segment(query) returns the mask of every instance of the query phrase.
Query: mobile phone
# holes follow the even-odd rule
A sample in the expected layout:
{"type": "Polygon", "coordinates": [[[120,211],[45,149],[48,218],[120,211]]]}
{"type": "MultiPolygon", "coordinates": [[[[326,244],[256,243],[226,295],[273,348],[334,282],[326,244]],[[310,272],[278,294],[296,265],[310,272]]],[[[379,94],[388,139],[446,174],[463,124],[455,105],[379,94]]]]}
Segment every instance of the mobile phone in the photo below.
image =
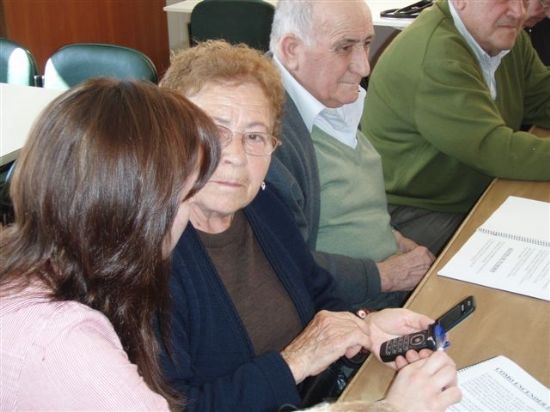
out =
{"type": "Polygon", "coordinates": [[[475,300],[473,296],[468,296],[437,319],[436,323],[440,324],[447,332],[471,314],[475,309],[475,300]]]}
{"type": "Polygon", "coordinates": [[[450,345],[447,339],[446,332],[455,326],[472,313],[475,309],[475,300],[473,296],[469,296],[454,306],[437,319],[435,323],[426,330],[395,338],[385,342],[381,345],[380,352],[381,359],[385,362],[393,361],[396,357],[400,355],[404,356],[407,351],[411,349],[419,351],[425,348],[433,350],[441,350],[450,345]]]}
{"type": "Polygon", "coordinates": [[[441,350],[445,349],[449,344],[447,339],[445,330],[439,324],[434,323],[426,330],[421,331],[395,338],[385,342],[381,345],[380,354],[382,361],[387,362],[393,361],[397,356],[402,355],[404,356],[407,351],[412,349],[419,351],[422,349],[441,350]]]}

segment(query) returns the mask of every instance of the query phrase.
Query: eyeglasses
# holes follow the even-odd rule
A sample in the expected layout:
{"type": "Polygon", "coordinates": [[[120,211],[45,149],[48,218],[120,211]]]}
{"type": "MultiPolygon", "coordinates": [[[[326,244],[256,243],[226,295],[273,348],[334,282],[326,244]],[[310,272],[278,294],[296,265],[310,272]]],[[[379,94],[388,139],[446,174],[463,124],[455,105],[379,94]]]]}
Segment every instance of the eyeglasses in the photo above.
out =
{"type": "Polygon", "coordinates": [[[217,124],[217,127],[219,131],[219,137],[223,148],[227,147],[231,142],[235,134],[241,134],[245,153],[254,156],[268,156],[272,154],[278,146],[283,143],[276,137],[264,132],[240,132],[234,131],[224,126],[217,124]]]}

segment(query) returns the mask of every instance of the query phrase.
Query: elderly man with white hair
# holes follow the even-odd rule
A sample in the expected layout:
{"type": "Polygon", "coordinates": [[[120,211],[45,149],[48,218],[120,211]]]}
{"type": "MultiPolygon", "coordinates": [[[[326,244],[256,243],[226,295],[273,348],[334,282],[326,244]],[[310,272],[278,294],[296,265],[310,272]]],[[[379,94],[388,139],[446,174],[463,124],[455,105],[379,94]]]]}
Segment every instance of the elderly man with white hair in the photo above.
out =
{"type": "Polygon", "coordinates": [[[360,85],[361,79],[370,73],[368,53],[374,33],[370,11],[364,0],[328,1],[309,1],[281,0],[278,4],[273,23],[270,47],[273,58],[281,73],[287,96],[282,125],[282,139],[284,143],[276,153],[267,178],[277,187],[290,207],[308,245],[314,253],[317,262],[331,272],[337,281],[339,297],[357,306],[380,307],[402,304],[406,291],[412,290],[427,271],[434,258],[428,249],[403,236],[390,226],[380,156],[358,128],[366,92],[360,85]]]}

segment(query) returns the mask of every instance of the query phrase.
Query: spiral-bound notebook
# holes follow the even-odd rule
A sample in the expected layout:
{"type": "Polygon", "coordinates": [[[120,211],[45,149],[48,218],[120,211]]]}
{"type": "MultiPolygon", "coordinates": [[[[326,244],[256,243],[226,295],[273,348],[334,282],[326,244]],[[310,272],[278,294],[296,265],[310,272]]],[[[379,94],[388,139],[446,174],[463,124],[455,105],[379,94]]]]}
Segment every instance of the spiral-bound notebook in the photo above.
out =
{"type": "Polygon", "coordinates": [[[450,407],[446,412],[496,411],[500,412],[505,411],[550,411],[550,390],[519,366],[508,358],[502,355],[463,369],[458,372],[458,383],[463,395],[461,402],[450,407]]]}
{"type": "Polygon", "coordinates": [[[470,238],[445,266],[439,271],[439,275],[550,301],[550,203],[518,197],[510,196],[500,206],[474,233],[470,238]]]}

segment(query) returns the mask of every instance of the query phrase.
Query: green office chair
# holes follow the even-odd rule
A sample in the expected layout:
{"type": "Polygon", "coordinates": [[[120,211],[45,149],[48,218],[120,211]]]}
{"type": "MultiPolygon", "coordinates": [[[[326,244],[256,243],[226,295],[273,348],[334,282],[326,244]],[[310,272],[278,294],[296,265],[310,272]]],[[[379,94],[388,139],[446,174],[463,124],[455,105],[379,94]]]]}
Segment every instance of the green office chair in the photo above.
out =
{"type": "MultiPolygon", "coordinates": [[[[36,62],[30,51],[16,42],[4,38],[0,38],[0,82],[17,85],[28,86],[40,86],[37,82],[40,78],[38,74],[36,62]]],[[[13,222],[14,218],[13,208],[9,194],[9,188],[10,178],[14,168],[15,160],[10,163],[0,166],[0,224],[5,225],[13,222]]]]}
{"type": "Polygon", "coordinates": [[[148,56],[137,50],[121,46],[109,44],[85,43],[75,43],[63,47],[55,52],[47,61],[44,74],[43,88],[67,89],[85,80],[95,77],[112,77],[120,79],[132,79],[147,80],[157,84],[158,78],[156,67],[148,56]]]}
{"type": "Polygon", "coordinates": [[[21,45],[5,38],[0,38],[0,82],[5,83],[30,86],[35,86],[35,79],[38,79],[38,74],[36,62],[29,50],[25,48],[21,45]]]}
{"type": "Polygon", "coordinates": [[[11,180],[11,176],[15,168],[15,160],[5,165],[0,166],[0,224],[4,226],[14,222],[14,211],[10,196],[9,195],[9,188],[11,180]]]}
{"type": "Polygon", "coordinates": [[[194,7],[190,19],[190,29],[192,44],[209,39],[223,39],[233,44],[244,43],[254,48],[264,51],[269,50],[269,40],[275,7],[271,4],[260,0],[203,0],[194,7]]]}

